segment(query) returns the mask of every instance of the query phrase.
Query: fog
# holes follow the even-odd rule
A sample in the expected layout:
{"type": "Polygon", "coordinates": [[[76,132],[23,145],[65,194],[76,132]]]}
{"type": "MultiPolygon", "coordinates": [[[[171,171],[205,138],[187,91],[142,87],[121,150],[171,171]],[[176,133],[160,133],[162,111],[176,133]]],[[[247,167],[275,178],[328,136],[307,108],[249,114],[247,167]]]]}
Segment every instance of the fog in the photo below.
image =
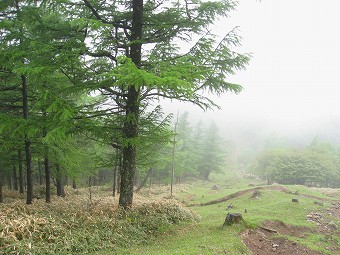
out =
{"type": "Polygon", "coordinates": [[[319,1],[313,0],[290,0],[282,1],[264,0],[260,1],[250,0],[242,0],[238,5],[237,9],[230,14],[230,18],[219,22],[216,26],[217,31],[226,33],[234,27],[239,25],[239,33],[243,38],[242,45],[237,52],[252,53],[253,57],[247,69],[239,72],[234,76],[229,77],[229,81],[243,86],[244,90],[239,95],[227,94],[215,99],[216,103],[221,106],[221,110],[204,112],[197,107],[186,104],[179,104],[175,102],[167,102],[162,105],[166,112],[188,111],[194,122],[200,119],[204,122],[212,120],[219,125],[221,134],[228,139],[244,139],[257,137],[264,140],[269,136],[285,137],[297,144],[309,143],[312,138],[317,136],[336,143],[340,140],[340,88],[339,84],[340,78],[340,16],[338,12],[340,8],[340,1],[332,0],[319,1]]]}

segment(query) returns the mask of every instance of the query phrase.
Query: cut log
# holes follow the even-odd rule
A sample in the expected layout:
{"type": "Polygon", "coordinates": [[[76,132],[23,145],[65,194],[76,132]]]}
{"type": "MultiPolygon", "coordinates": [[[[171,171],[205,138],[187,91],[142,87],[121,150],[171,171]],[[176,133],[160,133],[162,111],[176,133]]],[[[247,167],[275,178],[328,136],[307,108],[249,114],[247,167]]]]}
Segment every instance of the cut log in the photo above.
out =
{"type": "Polygon", "coordinates": [[[228,213],[226,216],[225,222],[224,222],[223,226],[228,226],[243,221],[242,215],[239,213],[228,213]]]}

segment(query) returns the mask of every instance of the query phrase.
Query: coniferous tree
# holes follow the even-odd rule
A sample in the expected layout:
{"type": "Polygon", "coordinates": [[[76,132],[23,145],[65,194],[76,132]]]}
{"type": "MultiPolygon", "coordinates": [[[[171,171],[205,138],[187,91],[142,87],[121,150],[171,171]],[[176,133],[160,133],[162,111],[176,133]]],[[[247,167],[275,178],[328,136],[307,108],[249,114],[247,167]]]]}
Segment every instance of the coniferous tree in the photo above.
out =
{"type": "Polygon", "coordinates": [[[204,139],[203,140],[202,147],[199,159],[198,167],[198,171],[201,177],[207,180],[212,172],[221,172],[222,168],[225,163],[225,153],[222,148],[223,143],[221,138],[218,132],[218,128],[214,122],[212,122],[207,130],[206,130],[204,139]]]}
{"type": "Polygon", "coordinates": [[[208,90],[212,93],[219,94],[228,91],[240,92],[241,86],[225,82],[226,76],[243,67],[250,58],[246,55],[241,55],[232,51],[231,47],[239,44],[239,39],[233,30],[218,42],[208,30],[208,26],[212,24],[219,15],[224,16],[235,7],[231,1],[207,2],[203,1],[167,3],[160,3],[156,1],[150,1],[134,0],[130,2],[124,0],[119,7],[117,2],[103,5],[93,1],[83,0],[85,10],[90,20],[87,29],[87,36],[97,43],[88,44],[85,52],[97,60],[93,64],[102,76],[101,82],[97,83],[100,90],[111,95],[125,112],[125,118],[123,126],[123,159],[121,177],[121,188],[120,203],[124,208],[131,206],[133,194],[133,183],[136,166],[136,146],[138,139],[139,120],[142,103],[160,97],[171,98],[194,103],[202,107],[210,107],[215,105],[209,98],[202,96],[202,90],[208,90]],[[188,52],[180,54],[177,50],[176,41],[190,40],[191,36],[196,34],[201,36],[188,52]],[[152,45],[150,52],[143,49],[144,45],[152,45]]]}
{"type": "MultiPolygon", "coordinates": [[[[16,73],[22,78],[22,84],[38,86],[31,81],[37,73],[41,74],[53,67],[65,75],[74,86],[75,90],[100,93],[113,105],[110,109],[96,108],[91,114],[87,112],[87,117],[107,114],[111,111],[122,114],[121,139],[122,160],[120,205],[127,209],[132,204],[134,179],[136,170],[141,116],[141,110],[155,99],[162,97],[191,102],[203,108],[215,106],[214,102],[204,95],[201,91],[208,91],[213,94],[219,94],[229,91],[240,92],[240,86],[226,82],[227,76],[236,70],[243,68],[249,59],[248,55],[237,54],[231,48],[239,44],[239,39],[234,30],[219,41],[209,31],[209,26],[220,16],[226,16],[235,6],[233,2],[227,0],[214,2],[198,1],[182,1],[171,3],[149,0],[116,1],[107,3],[87,0],[70,1],[24,1],[19,4],[24,29],[29,30],[22,39],[23,52],[17,59],[25,59],[16,73]],[[179,42],[187,42],[190,49],[186,52],[178,51],[179,42]],[[194,43],[188,42],[197,35],[200,37],[194,43]],[[25,5],[30,8],[20,8],[25,5]],[[29,56],[24,52],[31,52],[29,56]]],[[[32,95],[39,92],[38,87],[31,90],[32,95]]]]}

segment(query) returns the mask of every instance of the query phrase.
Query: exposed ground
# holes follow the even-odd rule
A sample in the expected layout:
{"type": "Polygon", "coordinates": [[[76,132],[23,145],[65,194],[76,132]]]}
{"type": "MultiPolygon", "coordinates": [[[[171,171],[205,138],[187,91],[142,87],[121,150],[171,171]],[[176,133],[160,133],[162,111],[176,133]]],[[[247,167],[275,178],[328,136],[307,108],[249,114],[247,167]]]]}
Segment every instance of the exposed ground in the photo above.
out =
{"type": "MultiPolygon", "coordinates": [[[[293,237],[297,239],[302,239],[312,234],[326,235],[326,238],[332,239],[332,235],[340,236],[340,231],[337,225],[328,218],[332,217],[340,220],[340,202],[332,200],[331,198],[314,196],[316,195],[294,193],[286,187],[276,185],[272,186],[267,186],[248,189],[233,193],[225,197],[198,204],[192,204],[189,206],[204,206],[216,204],[240,197],[253,192],[263,190],[274,190],[297,195],[303,197],[315,199],[315,203],[321,207],[316,212],[312,211],[306,215],[306,221],[311,221],[317,223],[317,229],[313,230],[307,227],[288,225],[280,221],[269,221],[263,222],[261,226],[255,229],[248,229],[240,234],[244,243],[252,253],[254,255],[271,255],[275,254],[288,255],[320,255],[325,254],[320,252],[311,250],[300,244],[295,241],[289,240],[287,238],[293,237]],[[331,206],[326,209],[322,208],[324,201],[331,201],[331,206]]],[[[325,248],[332,254],[340,254],[340,243],[334,240],[331,245],[325,248]]]]}
{"type": "Polygon", "coordinates": [[[67,198],[53,198],[51,205],[46,205],[42,199],[34,201],[33,206],[25,206],[23,197],[19,202],[16,194],[6,192],[6,203],[0,206],[0,254],[8,254],[1,249],[5,247],[10,252],[37,248],[41,252],[37,254],[70,254],[117,255],[121,254],[171,255],[175,254],[186,255],[276,255],[340,255],[340,201],[339,190],[323,189],[310,189],[300,186],[282,186],[278,185],[249,187],[248,183],[232,185],[221,181],[218,190],[212,190],[213,183],[196,181],[192,183],[176,185],[174,198],[169,199],[169,186],[156,186],[142,189],[135,197],[135,206],[130,214],[122,214],[117,208],[117,199],[112,198],[110,190],[106,188],[93,187],[91,201],[87,189],[75,191],[67,188],[67,198]],[[243,214],[246,223],[227,227],[222,227],[226,212],[238,212],[243,214]],[[191,205],[190,210],[200,216],[200,221],[188,221],[184,224],[173,224],[194,216],[188,214],[182,204],[191,205]],[[292,198],[299,198],[299,203],[292,203],[292,198]],[[253,196],[255,191],[261,192],[258,196],[253,196]]]}
{"type": "MultiPolygon", "coordinates": [[[[224,197],[216,199],[203,203],[189,204],[189,206],[205,206],[217,204],[232,200],[242,196],[263,190],[274,190],[298,196],[302,198],[308,198],[315,199],[315,204],[319,206],[318,210],[308,212],[306,215],[306,221],[314,222],[317,226],[316,230],[303,226],[295,226],[286,224],[280,221],[265,221],[260,226],[255,229],[248,229],[240,234],[244,243],[253,255],[271,255],[275,254],[288,255],[296,254],[297,255],[320,255],[325,254],[318,251],[314,251],[293,240],[301,240],[313,234],[320,235],[324,235],[330,245],[324,248],[331,254],[340,254],[340,244],[337,240],[333,240],[333,236],[340,236],[339,226],[332,220],[340,221],[340,201],[333,198],[338,198],[338,192],[330,189],[320,189],[321,193],[324,193],[328,197],[322,197],[304,193],[294,192],[285,187],[277,185],[271,186],[264,186],[247,189],[236,192],[224,197]],[[323,208],[324,202],[329,202],[331,207],[323,208]]],[[[187,199],[192,202],[194,195],[187,195],[187,199]]],[[[209,191],[209,194],[215,194],[217,191],[209,191]]]]}

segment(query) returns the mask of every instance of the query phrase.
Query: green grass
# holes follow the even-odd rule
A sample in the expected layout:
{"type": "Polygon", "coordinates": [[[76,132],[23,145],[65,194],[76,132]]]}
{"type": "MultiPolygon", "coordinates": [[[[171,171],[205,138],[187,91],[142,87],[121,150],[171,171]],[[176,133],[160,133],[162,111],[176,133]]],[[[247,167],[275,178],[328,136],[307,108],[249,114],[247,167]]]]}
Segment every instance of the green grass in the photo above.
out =
{"type": "MultiPolygon", "coordinates": [[[[238,235],[248,227],[254,228],[267,220],[277,221],[281,221],[287,224],[299,226],[306,226],[312,229],[316,227],[315,223],[306,221],[306,216],[310,211],[319,209],[319,206],[314,204],[315,199],[302,196],[302,193],[306,193],[321,197],[326,197],[316,191],[311,192],[308,188],[297,186],[286,186],[293,192],[297,190],[300,195],[295,195],[273,190],[261,190],[262,197],[258,199],[250,198],[251,193],[247,193],[240,197],[214,205],[189,207],[201,217],[199,223],[193,223],[172,227],[165,233],[156,238],[152,238],[148,243],[123,249],[118,249],[115,254],[132,254],[163,255],[184,254],[188,255],[193,254],[232,254],[236,255],[241,254],[251,254],[238,235]],[[222,227],[225,217],[228,212],[241,212],[245,221],[245,224],[227,227],[222,227]],[[299,199],[299,203],[291,203],[293,197],[299,199]],[[229,204],[233,204],[234,208],[226,210],[229,204]],[[248,213],[243,213],[246,208],[248,213]]],[[[248,181],[228,183],[222,180],[218,182],[206,182],[200,181],[191,185],[187,191],[177,194],[178,198],[187,204],[206,202],[215,199],[220,198],[243,189],[249,189],[248,181]],[[211,191],[211,187],[216,183],[222,188],[218,191],[211,191]]],[[[340,237],[335,237],[327,242],[326,237],[322,235],[316,235],[312,234],[304,238],[298,238],[288,237],[295,241],[304,245],[311,249],[321,251],[327,254],[332,254],[324,248],[337,241],[340,237]]],[[[113,254],[108,252],[103,252],[102,255],[109,254],[113,254]]],[[[330,204],[326,202],[325,207],[330,204]]]]}

